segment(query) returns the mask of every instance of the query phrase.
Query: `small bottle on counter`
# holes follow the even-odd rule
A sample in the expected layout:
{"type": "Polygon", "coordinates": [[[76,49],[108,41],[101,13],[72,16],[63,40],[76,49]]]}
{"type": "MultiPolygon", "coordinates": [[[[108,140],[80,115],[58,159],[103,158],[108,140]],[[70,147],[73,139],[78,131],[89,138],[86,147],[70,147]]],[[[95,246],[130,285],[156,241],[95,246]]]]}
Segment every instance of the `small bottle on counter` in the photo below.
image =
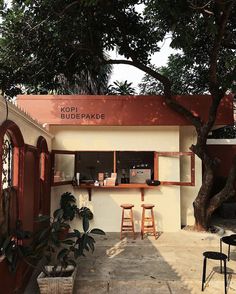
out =
{"type": "Polygon", "coordinates": [[[99,181],[96,180],[94,183],[94,186],[99,186],[99,181]]]}

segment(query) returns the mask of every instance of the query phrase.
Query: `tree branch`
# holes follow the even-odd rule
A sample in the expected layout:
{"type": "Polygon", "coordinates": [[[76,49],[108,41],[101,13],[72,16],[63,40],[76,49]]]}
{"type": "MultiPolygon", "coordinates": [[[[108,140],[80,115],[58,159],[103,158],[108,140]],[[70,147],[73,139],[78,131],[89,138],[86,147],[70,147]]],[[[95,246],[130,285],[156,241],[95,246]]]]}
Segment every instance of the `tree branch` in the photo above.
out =
{"type": "Polygon", "coordinates": [[[218,58],[220,49],[224,35],[228,19],[229,19],[230,13],[232,10],[233,5],[235,4],[235,0],[232,0],[228,6],[224,11],[221,17],[218,29],[218,32],[215,38],[212,49],[210,57],[209,79],[210,81],[210,91],[214,98],[214,94],[216,90],[217,87],[218,89],[217,69],[218,58]]]}
{"type": "Polygon", "coordinates": [[[203,141],[206,141],[209,132],[213,126],[216,119],[217,112],[220,102],[225,94],[225,90],[220,88],[218,82],[217,71],[218,61],[220,49],[222,45],[223,40],[227,24],[232,8],[235,3],[235,0],[232,0],[228,6],[225,9],[219,20],[215,21],[218,25],[218,33],[216,34],[212,49],[210,56],[209,79],[209,89],[212,96],[212,103],[209,110],[208,120],[202,129],[201,133],[203,141]]]}
{"type": "Polygon", "coordinates": [[[190,6],[192,9],[199,10],[205,10],[206,7],[211,4],[212,0],[209,1],[205,4],[201,6],[197,6],[199,5],[193,3],[193,1],[188,1],[190,2],[190,6]]]}
{"type": "Polygon", "coordinates": [[[59,14],[59,16],[62,16],[66,11],[67,10],[74,6],[74,5],[79,4],[80,1],[78,0],[74,1],[73,2],[69,4],[65,7],[64,8],[59,14]]]}
{"type": "Polygon", "coordinates": [[[166,104],[176,111],[178,113],[182,115],[188,120],[198,129],[202,126],[202,124],[200,118],[195,116],[186,108],[180,104],[179,104],[177,100],[173,98],[171,91],[171,81],[166,77],[157,72],[151,68],[139,62],[130,60],[110,60],[112,59],[105,61],[106,63],[111,64],[124,64],[133,66],[139,69],[153,77],[162,83],[164,87],[164,96],[166,104]]]}

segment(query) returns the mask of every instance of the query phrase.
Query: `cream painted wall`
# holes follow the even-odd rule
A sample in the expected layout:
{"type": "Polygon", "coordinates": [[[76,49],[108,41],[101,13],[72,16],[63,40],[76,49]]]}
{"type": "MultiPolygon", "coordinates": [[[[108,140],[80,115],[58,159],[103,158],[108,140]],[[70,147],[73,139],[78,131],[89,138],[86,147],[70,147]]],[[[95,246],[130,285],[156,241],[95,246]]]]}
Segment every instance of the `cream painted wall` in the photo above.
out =
{"type": "MultiPolygon", "coordinates": [[[[86,190],[74,188],[70,185],[66,186],[57,186],[52,188],[51,199],[51,211],[53,212],[57,207],[60,200],[60,196],[63,192],[70,191],[76,197],[78,206],[88,206],[94,213],[94,219],[91,223],[91,227],[97,227],[104,230],[106,232],[119,232],[121,223],[121,210],[120,205],[124,203],[130,203],[134,204],[134,212],[135,228],[136,232],[140,232],[141,212],[141,204],[146,203],[151,203],[155,205],[154,211],[157,231],[174,232],[180,230],[180,191],[179,187],[171,186],[162,186],[154,190],[145,190],[145,199],[142,203],[139,189],[116,190],[112,189],[107,191],[101,190],[96,192],[92,191],[92,201],[88,201],[88,194],[86,190]]],[[[81,229],[81,221],[78,219],[72,222],[72,227],[81,229]]]]}
{"type": "MultiPolygon", "coordinates": [[[[11,120],[17,124],[20,129],[23,136],[24,140],[25,143],[31,145],[36,146],[37,142],[39,136],[43,136],[47,141],[49,151],[50,149],[51,151],[51,140],[53,136],[48,132],[41,126],[13,104],[9,102],[8,105],[8,120],[11,120]]],[[[6,119],[6,107],[4,99],[0,96],[0,126],[6,119]]]]}
{"type": "MultiPolygon", "coordinates": [[[[120,205],[123,203],[131,203],[135,205],[134,212],[136,230],[140,232],[141,206],[142,203],[151,203],[155,204],[155,213],[157,228],[158,231],[177,231],[181,228],[180,207],[180,187],[176,186],[162,186],[154,190],[145,190],[145,202],[141,201],[140,191],[136,189],[118,190],[102,190],[92,191],[92,202],[88,201],[87,190],[75,189],[71,186],[59,186],[52,188],[52,193],[51,197],[52,205],[52,211],[58,207],[60,196],[63,191],[71,191],[76,197],[80,206],[85,205],[91,208],[95,216],[94,221],[91,223],[92,227],[98,227],[107,232],[120,232],[121,210],[120,205]]],[[[51,126],[49,131],[55,135],[53,142],[53,149],[76,150],[114,150],[157,151],[179,151],[179,127],[122,127],[68,126],[64,127],[60,126],[51,126]]],[[[160,161],[161,174],[162,178],[179,180],[179,161],[172,160],[171,165],[160,161]]],[[[75,228],[80,226],[79,220],[74,222],[75,228]]]]}
{"type": "MultiPolygon", "coordinates": [[[[193,225],[194,223],[193,202],[196,197],[201,185],[202,181],[202,164],[200,159],[195,155],[195,186],[180,186],[181,200],[181,225],[193,225]]],[[[180,127],[180,151],[185,152],[190,152],[189,147],[196,142],[196,133],[193,127],[190,126],[180,127]]],[[[180,165],[181,169],[182,180],[190,179],[190,164],[189,160],[183,160],[180,165]]]]}
{"type": "Polygon", "coordinates": [[[178,127],[119,127],[111,126],[107,127],[89,126],[50,126],[50,132],[55,135],[53,142],[53,149],[76,150],[101,150],[105,151],[114,150],[120,150],[127,151],[131,150],[154,151],[156,150],[161,151],[178,151],[179,143],[178,127]]]}

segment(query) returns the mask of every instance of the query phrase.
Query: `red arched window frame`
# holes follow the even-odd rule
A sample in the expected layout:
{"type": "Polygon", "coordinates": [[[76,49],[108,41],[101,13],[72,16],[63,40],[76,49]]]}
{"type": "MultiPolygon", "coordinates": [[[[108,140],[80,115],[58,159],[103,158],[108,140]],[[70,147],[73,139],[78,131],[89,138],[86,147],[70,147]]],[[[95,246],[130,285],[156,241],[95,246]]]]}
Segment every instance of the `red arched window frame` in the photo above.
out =
{"type": "Polygon", "coordinates": [[[37,148],[39,157],[40,171],[40,179],[45,180],[46,172],[46,161],[47,157],[49,154],[47,143],[46,139],[43,137],[41,135],[38,139],[37,144],[37,148]]]}
{"type": "MultiPolygon", "coordinates": [[[[0,127],[0,157],[2,160],[3,152],[4,137],[6,133],[10,138],[13,145],[13,160],[12,181],[12,185],[16,190],[18,194],[19,206],[19,214],[21,210],[21,205],[22,201],[21,200],[23,196],[23,181],[24,165],[23,167],[24,161],[24,146],[25,146],[23,137],[19,127],[14,122],[10,120],[5,120],[0,127]]],[[[3,163],[1,159],[0,168],[0,196],[2,193],[2,175],[3,163]]]]}
{"type": "Polygon", "coordinates": [[[38,169],[39,167],[39,192],[38,205],[38,209],[37,207],[38,213],[45,213],[45,202],[44,204],[45,198],[44,200],[45,195],[49,195],[48,191],[47,191],[49,183],[49,179],[50,179],[49,175],[47,174],[50,170],[48,165],[49,159],[49,153],[46,139],[42,136],[41,135],[38,139],[37,144],[38,160],[39,164],[38,169]]]}

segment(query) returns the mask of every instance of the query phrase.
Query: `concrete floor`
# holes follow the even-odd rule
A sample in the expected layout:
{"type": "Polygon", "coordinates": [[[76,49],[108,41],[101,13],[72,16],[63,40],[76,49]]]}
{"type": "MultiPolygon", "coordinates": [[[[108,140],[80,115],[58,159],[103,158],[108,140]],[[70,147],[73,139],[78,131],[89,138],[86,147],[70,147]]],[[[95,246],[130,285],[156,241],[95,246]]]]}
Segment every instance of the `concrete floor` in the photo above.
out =
{"type": "MultiPolygon", "coordinates": [[[[105,236],[96,236],[96,248],[93,254],[87,253],[86,257],[80,258],[74,290],[74,294],[103,294],[107,293],[118,294],[144,294],[148,293],[167,294],[201,294],[202,256],[202,252],[209,250],[219,251],[219,240],[221,236],[208,233],[199,233],[183,230],[176,233],[162,233],[156,241],[152,236],[141,240],[139,234],[134,241],[131,236],[126,237],[120,242],[118,233],[109,233],[105,236]]],[[[219,262],[210,260],[207,265],[207,275],[209,278],[204,291],[205,294],[217,294],[224,293],[224,288],[223,275],[219,273],[219,262]]],[[[227,265],[228,274],[229,281],[228,294],[236,293],[236,248],[232,248],[231,260],[227,265]]],[[[24,294],[34,294],[39,293],[33,279],[24,294]]],[[[230,229],[226,234],[233,233],[230,229]]],[[[225,245],[224,249],[225,253],[227,248],[225,245]]]]}

